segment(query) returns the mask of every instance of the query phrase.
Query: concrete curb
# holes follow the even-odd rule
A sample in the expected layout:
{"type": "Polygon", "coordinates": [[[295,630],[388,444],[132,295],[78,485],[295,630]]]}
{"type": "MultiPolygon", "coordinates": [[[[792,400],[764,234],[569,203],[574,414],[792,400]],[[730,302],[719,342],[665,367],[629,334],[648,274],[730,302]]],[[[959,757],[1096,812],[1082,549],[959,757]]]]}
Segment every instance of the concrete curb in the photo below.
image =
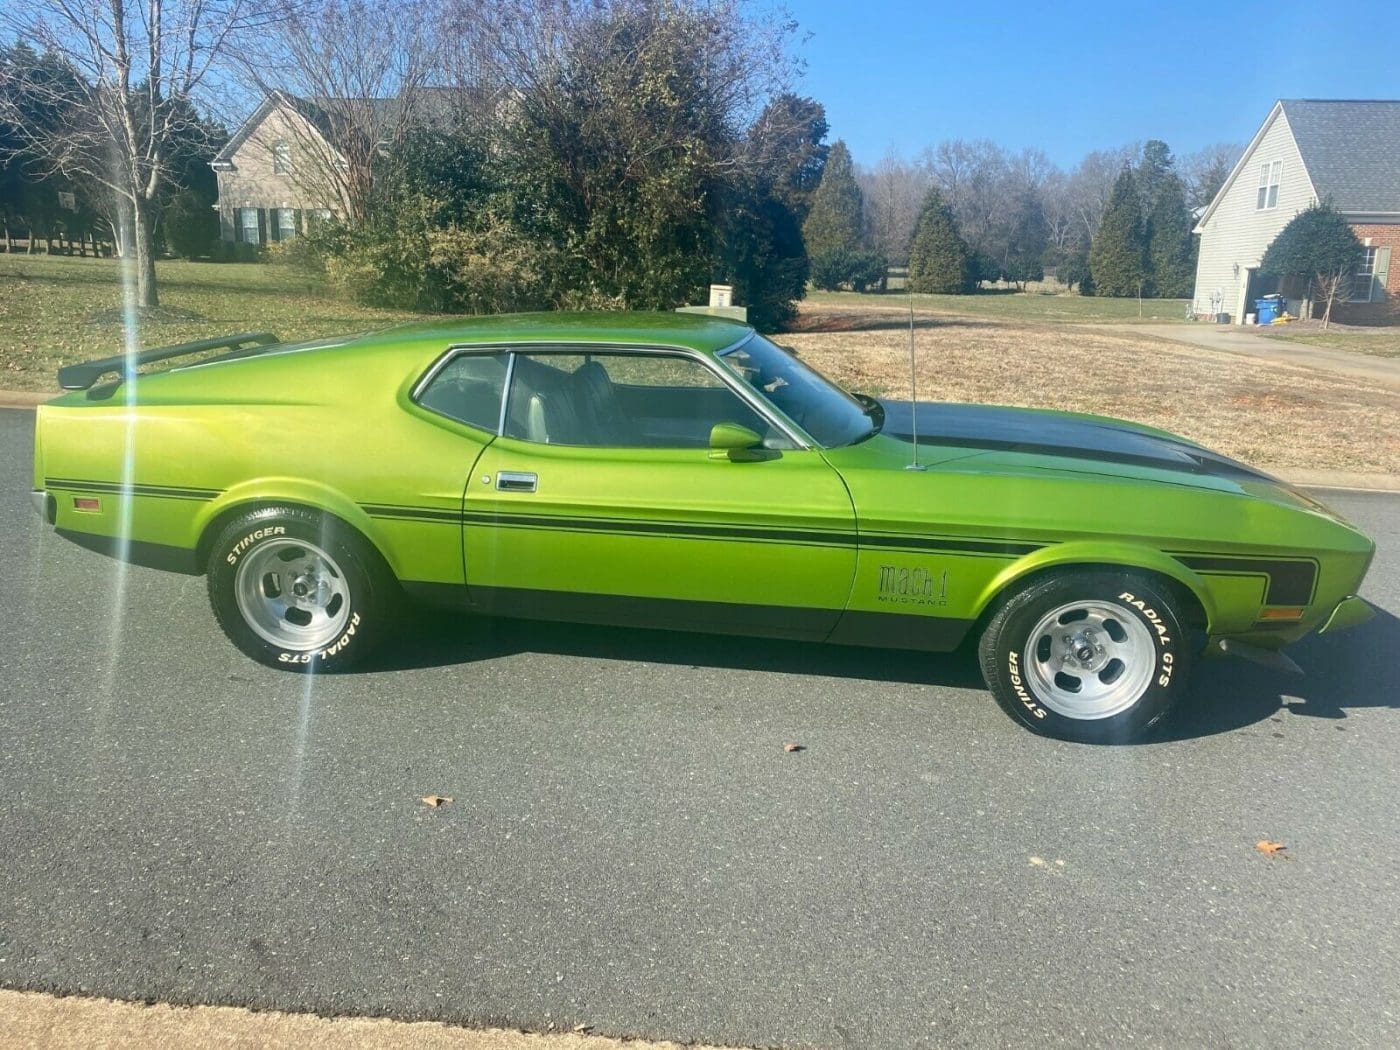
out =
{"type": "Polygon", "coordinates": [[[115,1047],[219,1047],[228,1050],[290,1050],[313,1046],[326,1050],[605,1050],[718,1050],[699,1046],[687,1047],[668,1041],[624,1040],[575,1032],[536,1034],[498,1029],[460,1028],[436,1022],[408,1022],[375,1018],[331,1018],[274,1011],[252,1011],[241,1007],[149,1005],[95,998],[0,990],[0,1026],[5,1045],[70,1050],[96,1050],[115,1047]]]}
{"type": "Polygon", "coordinates": [[[39,404],[59,396],[57,392],[40,392],[0,390],[0,407],[7,408],[33,408],[39,404]]]}
{"type": "MultiPolygon", "coordinates": [[[[1297,487],[1382,492],[1400,492],[1400,476],[1395,475],[1285,468],[1273,470],[1262,464],[1260,469],[1268,470],[1283,480],[1297,487]]],[[[0,408],[31,409],[37,405],[58,396],[58,393],[0,390],[0,408]]]]}

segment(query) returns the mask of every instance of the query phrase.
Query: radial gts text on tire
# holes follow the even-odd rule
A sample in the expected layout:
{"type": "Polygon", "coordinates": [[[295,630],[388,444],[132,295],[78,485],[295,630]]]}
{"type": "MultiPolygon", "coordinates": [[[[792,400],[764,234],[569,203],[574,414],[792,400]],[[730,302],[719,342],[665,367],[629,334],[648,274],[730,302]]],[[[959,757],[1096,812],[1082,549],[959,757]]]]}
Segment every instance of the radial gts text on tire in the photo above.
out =
{"type": "Polygon", "coordinates": [[[1185,689],[1194,649],[1178,601],[1165,585],[1143,574],[1102,570],[1066,570],[1037,578],[1009,598],[995,613],[979,643],[979,659],[986,683],[1002,707],[1016,719],[1039,733],[1063,739],[1096,743],[1124,742],[1138,737],[1165,717],[1185,689]]]}
{"type": "Polygon", "coordinates": [[[215,616],[226,634],[244,653],[270,666],[303,671],[345,669],[364,658],[388,632],[396,605],[397,587],[378,553],[359,535],[339,520],[298,507],[272,506],[251,511],[230,522],[212,543],[208,566],[208,590],[215,616]]]}

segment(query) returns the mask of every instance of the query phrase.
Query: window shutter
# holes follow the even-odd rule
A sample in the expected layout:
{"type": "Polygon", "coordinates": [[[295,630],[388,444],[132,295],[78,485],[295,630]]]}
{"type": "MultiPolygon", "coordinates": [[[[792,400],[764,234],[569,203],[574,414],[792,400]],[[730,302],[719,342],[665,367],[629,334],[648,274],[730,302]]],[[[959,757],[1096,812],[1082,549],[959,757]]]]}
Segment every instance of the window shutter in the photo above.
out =
{"type": "Polygon", "coordinates": [[[258,207],[257,212],[259,235],[259,243],[264,244],[268,243],[268,232],[267,209],[258,207]]]}
{"type": "Polygon", "coordinates": [[[1377,252],[1374,268],[1372,301],[1382,301],[1388,298],[1387,288],[1388,284],[1391,251],[1391,247],[1380,247],[1377,252]]]}
{"type": "Polygon", "coordinates": [[[233,215],[233,239],[235,243],[243,243],[242,209],[238,208],[234,208],[232,213],[233,215]]]}

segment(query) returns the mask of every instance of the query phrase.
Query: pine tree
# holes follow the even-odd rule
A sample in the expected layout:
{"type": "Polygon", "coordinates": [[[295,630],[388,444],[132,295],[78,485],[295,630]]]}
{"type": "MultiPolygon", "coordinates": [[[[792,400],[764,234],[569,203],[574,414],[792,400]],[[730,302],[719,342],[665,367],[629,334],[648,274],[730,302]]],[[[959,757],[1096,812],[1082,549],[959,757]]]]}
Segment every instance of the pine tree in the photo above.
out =
{"type": "Polygon", "coordinates": [[[930,190],[924,202],[911,242],[908,275],[910,288],[915,292],[940,294],[962,294],[972,290],[970,250],[957,229],[950,209],[935,187],[930,190]]]}
{"type": "Polygon", "coordinates": [[[1186,204],[1184,183],[1174,174],[1168,173],[1159,187],[1155,204],[1148,216],[1148,258],[1152,295],[1165,298],[1186,298],[1191,295],[1194,283],[1196,249],[1192,232],[1192,220],[1186,204]]]}
{"type": "Polygon", "coordinates": [[[1145,143],[1136,176],[1140,198],[1141,209],[1144,215],[1150,215],[1156,205],[1157,199],[1166,181],[1174,175],[1175,163],[1170,150],[1165,142],[1153,139],[1145,143]]]}
{"type": "Polygon", "coordinates": [[[803,225],[803,235],[816,286],[829,289],[834,288],[845,282],[847,268],[841,260],[853,257],[859,252],[863,205],[862,194],[855,178],[851,156],[844,142],[839,140],[830,148],[819,184],[811,198],[810,209],[803,225]]]}
{"type": "Polygon", "coordinates": [[[1115,184],[1090,250],[1090,267],[1097,295],[1103,296],[1124,297],[1139,295],[1146,280],[1146,239],[1137,186],[1131,169],[1125,167],[1115,184]]]}

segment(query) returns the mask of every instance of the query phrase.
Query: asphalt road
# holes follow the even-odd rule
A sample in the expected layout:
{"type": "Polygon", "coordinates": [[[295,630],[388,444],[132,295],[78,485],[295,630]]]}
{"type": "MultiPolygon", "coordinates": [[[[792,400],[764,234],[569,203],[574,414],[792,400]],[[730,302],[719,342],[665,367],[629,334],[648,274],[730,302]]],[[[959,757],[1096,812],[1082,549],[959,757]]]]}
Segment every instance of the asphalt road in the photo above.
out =
{"type": "Polygon", "coordinates": [[[121,997],[544,1027],[591,1023],[599,1033],[740,1044],[851,1047],[1122,1045],[1347,1046],[1400,1044],[1400,657],[1400,497],[1329,496],[1381,544],[1365,593],[1388,611],[1361,630],[1296,646],[1303,680],[1229,662],[1200,667],[1190,707],[1171,733],[1149,744],[1099,749],[1040,740],[1012,724],[981,689],[973,660],[652,633],[421,619],[390,663],[364,673],[307,680],[252,665],[221,638],[198,580],[119,566],[42,531],[28,503],[31,415],[0,410],[0,986],[121,997]],[[1263,839],[1286,842],[1285,860],[1255,851],[1263,839]],[[428,792],[456,799],[436,810],[418,802],[428,792]]]}

